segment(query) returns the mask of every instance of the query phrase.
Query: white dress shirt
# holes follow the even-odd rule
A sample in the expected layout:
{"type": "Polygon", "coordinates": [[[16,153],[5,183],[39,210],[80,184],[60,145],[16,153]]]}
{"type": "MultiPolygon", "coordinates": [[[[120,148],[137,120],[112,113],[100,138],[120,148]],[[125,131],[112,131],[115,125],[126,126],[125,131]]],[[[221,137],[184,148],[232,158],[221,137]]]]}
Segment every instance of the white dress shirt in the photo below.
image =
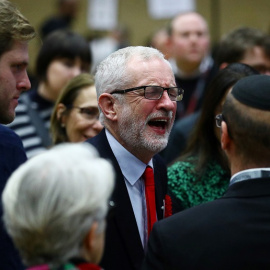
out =
{"type": "Polygon", "coordinates": [[[123,175],[129,195],[133,210],[136,220],[141,240],[143,247],[145,247],[147,239],[147,211],[145,197],[145,191],[144,180],[141,178],[144,172],[147,165],[153,168],[153,163],[152,158],[148,164],[146,164],[141,161],[133,155],[127,150],[112,136],[110,132],[106,129],[106,135],[111,148],[117,160],[123,175]]]}

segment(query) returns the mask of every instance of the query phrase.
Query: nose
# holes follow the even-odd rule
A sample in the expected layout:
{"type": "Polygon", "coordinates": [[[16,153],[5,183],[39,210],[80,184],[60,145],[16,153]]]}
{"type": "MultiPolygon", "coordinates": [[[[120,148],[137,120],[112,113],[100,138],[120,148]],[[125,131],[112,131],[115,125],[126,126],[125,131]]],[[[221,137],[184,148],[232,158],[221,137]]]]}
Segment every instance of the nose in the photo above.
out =
{"type": "Polygon", "coordinates": [[[197,42],[198,38],[198,35],[194,33],[192,34],[190,34],[190,41],[193,42],[197,42]]]}
{"type": "Polygon", "coordinates": [[[176,106],[176,101],[171,101],[171,99],[170,99],[167,91],[166,89],[163,93],[162,97],[158,100],[157,110],[158,109],[165,109],[167,111],[173,111],[175,114],[176,106]]]}
{"type": "Polygon", "coordinates": [[[82,71],[80,67],[81,66],[74,66],[71,73],[72,73],[72,78],[77,76],[78,75],[82,73],[82,71]]]}
{"type": "Polygon", "coordinates": [[[30,89],[31,87],[31,83],[28,76],[27,72],[25,72],[23,76],[17,83],[17,89],[23,92],[24,91],[26,91],[30,89]]]}

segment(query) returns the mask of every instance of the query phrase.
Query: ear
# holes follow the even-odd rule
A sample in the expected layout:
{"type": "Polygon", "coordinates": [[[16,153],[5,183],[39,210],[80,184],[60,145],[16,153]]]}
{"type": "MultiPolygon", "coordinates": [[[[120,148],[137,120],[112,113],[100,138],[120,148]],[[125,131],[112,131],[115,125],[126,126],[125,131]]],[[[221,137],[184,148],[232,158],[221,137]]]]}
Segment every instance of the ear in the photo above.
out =
{"type": "Polygon", "coordinates": [[[56,111],[57,116],[57,120],[62,124],[60,125],[64,127],[66,124],[66,118],[64,114],[65,110],[66,112],[66,107],[63,103],[59,103],[57,106],[56,111]]]}
{"type": "Polygon", "coordinates": [[[232,143],[232,139],[230,137],[228,131],[227,123],[224,121],[222,121],[221,130],[221,146],[223,150],[227,153],[231,148],[232,143]]]}
{"type": "Polygon", "coordinates": [[[115,99],[111,94],[107,93],[102,93],[99,98],[98,103],[103,113],[106,118],[111,120],[113,121],[117,119],[117,115],[115,105],[115,99]]]}
{"type": "Polygon", "coordinates": [[[95,245],[95,236],[97,232],[98,226],[98,224],[95,220],[92,225],[84,240],[84,249],[87,254],[85,254],[85,255],[90,262],[91,260],[91,255],[93,248],[95,245]]]}
{"type": "Polygon", "coordinates": [[[219,68],[220,70],[223,69],[228,66],[228,63],[227,62],[223,62],[223,64],[222,62],[219,68]]]}

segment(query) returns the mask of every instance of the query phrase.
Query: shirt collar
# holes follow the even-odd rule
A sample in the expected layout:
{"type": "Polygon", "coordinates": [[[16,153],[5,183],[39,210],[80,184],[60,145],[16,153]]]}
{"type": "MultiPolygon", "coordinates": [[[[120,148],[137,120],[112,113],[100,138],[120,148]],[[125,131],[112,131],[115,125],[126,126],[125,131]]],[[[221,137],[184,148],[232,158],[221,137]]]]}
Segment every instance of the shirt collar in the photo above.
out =
{"type": "Polygon", "coordinates": [[[132,154],[119,143],[106,128],[105,131],[108,141],[121,169],[122,173],[127,181],[132,185],[134,185],[138,179],[140,179],[145,170],[146,166],[148,165],[153,168],[153,160],[151,159],[148,164],[145,164],[132,154]]]}
{"type": "Polygon", "coordinates": [[[269,173],[270,175],[270,168],[251,168],[253,169],[249,169],[241,171],[233,175],[232,176],[230,180],[230,185],[234,184],[234,183],[246,180],[252,179],[265,177],[266,173],[268,177],[269,173]]]}

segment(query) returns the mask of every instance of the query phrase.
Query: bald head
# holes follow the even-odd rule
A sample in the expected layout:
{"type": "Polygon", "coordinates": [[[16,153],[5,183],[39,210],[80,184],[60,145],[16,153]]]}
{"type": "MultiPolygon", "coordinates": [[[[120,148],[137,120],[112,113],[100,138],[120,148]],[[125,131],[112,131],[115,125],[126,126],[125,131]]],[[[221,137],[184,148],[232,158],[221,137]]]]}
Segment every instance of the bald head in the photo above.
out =
{"type": "Polygon", "coordinates": [[[169,33],[171,34],[174,32],[173,31],[186,28],[186,29],[196,25],[197,26],[207,31],[208,33],[208,26],[206,21],[203,16],[202,17],[199,13],[193,12],[186,12],[188,13],[183,13],[179,14],[173,18],[171,22],[170,27],[169,33]]]}
{"type": "Polygon", "coordinates": [[[180,69],[185,69],[185,67],[195,68],[199,66],[202,60],[208,53],[210,40],[207,22],[201,15],[195,12],[190,12],[177,15],[171,22],[169,31],[170,35],[170,42],[171,50],[172,54],[176,61],[180,69]]]}

